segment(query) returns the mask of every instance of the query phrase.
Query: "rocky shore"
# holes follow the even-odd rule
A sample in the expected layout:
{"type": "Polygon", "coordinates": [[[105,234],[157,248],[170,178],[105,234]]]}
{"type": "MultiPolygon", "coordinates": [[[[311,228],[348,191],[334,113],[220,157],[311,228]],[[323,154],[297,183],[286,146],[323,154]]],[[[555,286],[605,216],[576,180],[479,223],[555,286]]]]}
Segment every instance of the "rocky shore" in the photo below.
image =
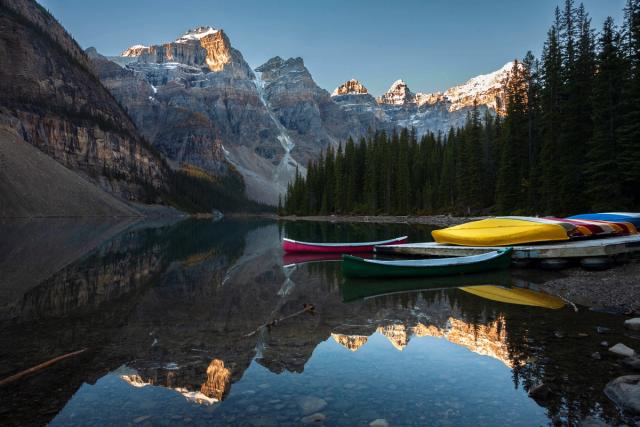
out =
{"type": "Polygon", "coordinates": [[[640,259],[637,255],[621,263],[616,264],[610,269],[603,271],[588,271],[578,267],[574,267],[562,270],[563,277],[546,281],[540,285],[540,290],[550,294],[558,295],[574,303],[590,307],[595,310],[612,311],[627,314],[640,314],[640,259]]]}

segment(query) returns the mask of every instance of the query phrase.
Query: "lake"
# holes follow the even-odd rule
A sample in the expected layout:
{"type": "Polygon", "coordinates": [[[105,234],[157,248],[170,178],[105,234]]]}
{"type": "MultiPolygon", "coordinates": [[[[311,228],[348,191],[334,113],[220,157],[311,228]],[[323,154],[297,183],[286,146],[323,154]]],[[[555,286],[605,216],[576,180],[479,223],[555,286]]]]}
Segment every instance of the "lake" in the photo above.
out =
{"type": "Polygon", "coordinates": [[[452,283],[445,280],[364,281],[344,280],[337,261],[283,255],[279,240],[284,236],[302,240],[347,241],[382,239],[407,234],[413,241],[430,240],[428,226],[279,222],[264,220],[187,220],[171,224],[112,222],[93,220],[44,220],[0,222],[0,379],[68,352],[87,350],[1,388],[0,411],[4,425],[101,426],[245,425],[250,426],[303,425],[482,426],[574,425],[586,417],[621,423],[619,412],[601,391],[609,380],[625,373],[601,342],[633,344],[634,337],[625,335],[622,316],[593,311],[538,292],[537,287],[549,274],[523,269],[452,283]],[[540,383],[548,384],[552,393],[536,402],[527,391],[540,383]]]}

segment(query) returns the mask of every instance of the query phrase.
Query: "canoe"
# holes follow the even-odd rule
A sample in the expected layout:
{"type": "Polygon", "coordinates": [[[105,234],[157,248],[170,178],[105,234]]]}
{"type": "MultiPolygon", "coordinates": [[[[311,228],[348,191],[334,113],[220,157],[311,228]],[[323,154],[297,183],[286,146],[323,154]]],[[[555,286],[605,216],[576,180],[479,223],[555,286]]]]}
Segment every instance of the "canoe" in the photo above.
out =
{"type": "Polygon", "coordinates": [[[469,246],[509,246],[517,244],[551,241],[561,241],[584,235],[577,226],[566,221],[541,218],[512,216],[513,217],[498,217],[475,221],[439,230],[433,230],[432,235],[436,242],[441,243],[469,246]]]}
{"type": "Polygon", "coordinates": [[[451,276],[416,278],[401,278],[394,280],[390,280],[382,278],[348,278],[341,285],[342,301],[348,302],[365,298],[372,298],[389,295],[434,291],[456,288],[483,285],[493,285],[507,287],[512,285],[512,278],[509,270],[496,270],[486,272],[451,276]]]}
{"type": "Polygon", "coordinates": [[[287,238],[283,238],[282,246],[285,252],[290,253],[349,253],[372,252],[375,246],[379,246],[405,243],[409,240],[407,236],[403,236],[392,239],[380,241],[370,242],[344,243],[319,243],[295,241],[287,238]]]}
{"type": "Polygon", "coordinates": [[[559,309],[565,306],[565,301],[557,297],[527,289],[517,288],[507,288],[499,286],[489,285],[480,285],[482,286],[460,287],[462,291],[493,301],[511,304],[533,306],[551,309],[559,309]]]}
{"type": "MultiPolygon", "coordinates": [[[[640,213],[622,212],[609,212],[607,213],[599,213],[581,214],[568,217],[567,219],[593,220],[600,221],[614,222],[631,223],[635,228],[640,227],[640,213]]],[[[632,231],[630,234],[634,234],[632,231]]]]}
{"type": "Polygon", "coordinates": [[[365,259],[349,255],[343,255],[342,270],[344,276],[365,278],[374,277],[425,277],[444,276],[476,273],[493,270],[505,269],[510,266],[512,248],[506,248],[478,255],[450,258],[407,260],[387,260],[365,259]]]}
{"type": "Polygon", "coordinates": [[[613,235],[630,234],[635,228],[632,224],[620,222],[610,222],[593,220],[566,218],[558,218],[548,217],[545,219],[548,219],[567,222],[576,226],[579,232],[586,237],[600,237],[613,235]]]}

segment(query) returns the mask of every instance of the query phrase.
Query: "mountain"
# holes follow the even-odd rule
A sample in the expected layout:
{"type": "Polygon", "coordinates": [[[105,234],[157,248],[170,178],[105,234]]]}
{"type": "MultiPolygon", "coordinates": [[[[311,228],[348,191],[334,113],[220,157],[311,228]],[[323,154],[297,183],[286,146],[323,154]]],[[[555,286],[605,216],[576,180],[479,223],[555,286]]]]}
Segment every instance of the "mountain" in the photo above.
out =
{"type": "MultiPolygon", "coordinates": [[[[242,54],[231,46],[229,39],[223,30],[210,27],[199,27],[188,31],[172,42],[151,46],[135,45],[125,50],[120,57],[106,58],[91,50],[90,55],[102,81],[125,107],[145,136],[168,160],[174,167],[195,166],[212,175],[217,176],[239,172],[246,183],[248,195],[255,200],[275,204],[298,168],[304,173],[304,167],[296,159],[307,160],[311,156],[305,153],[304,144],[293,142],[292,136],[313,129],[317,120],[309,118],[299,119],[306,122],[306,127],[298,123],[291,129],[286,129],[284,114],[292,113],[298,117],[313,112],[296,103],[294,93],[285,99],[278,86],[288,72],[297,72],[296,64],[288,62],[280,69],[276,68],[277,61],[265,64],[265,73],[254,73],[243,58],[242,54]],[[287,111],[287,105],[298,105],[287,111]],[[301,153],[294,157],[292,151],[301,153]],[[263,81],[259,75],[266,74],[263,81]]],[[[314,102],[313,88],[303,82],[300,89],[314,102]]]]}
{"type": "Polygon", "coordinates": [[[396,81],[386,93],[375,99],[360,81],[352,79],[337,87],[331,94],[317,85],[302,58],[285,59],[276,56],[252,70],[238,50],[234,48],[224,30],[208,26],[201,26],[187,31],[173,41],[150,46],[137,44],[125,49],[118,57],[104,57],[93,49],[86,50],[102,82],[126,109],[143,134],[174,168],[195,167],[213,176],[223,176],[239,172],[246,184],[248,197],[258,201],[275,205],[297,171],[305,175],[307,162],[317,159],[329,144],[335,146],[351,137],[357,140],[371,131],[382,130],[392,132],[402,127],[415,127],[419,135],[429,132],[443,132],[464,122],[475,101],[481,110],[499,111],[501,107],[501,80],[508,70],[509,63],[496,73],[472,79],[465,84],[441,93],[428,94],[412,92],[403,80],[396,81]]]}
{"type": "Polygon", "coordinates": [[[377,99],[378,104],[395,105],[403,105],[412,104],[416,103],[416,96],[409,89],[407,85],[404,81],[400,79],[394,82],[391,86],[387,92],[377,99]]]}
{"type": "Polygon", "coordinates": [[[60,215],[140,215],[137,211],[125,206],[122,201],[159,203],[158,195],[167,189],[168,169],[162,160],[137,132],[136,126],[108,90],[104,88],[92,70],[91,62],[73,39],[53,17],[33,0],[1,0],[0,5],[0,51],[7,60],[0,61],[0,159],[5,177],[1,195],[2,215],[37,216],[60,215]]]}
{"type": "Polygon", "coordinates": [[[364,88],[357,80],[352,80],[341,85],[333,92],[332,97],[347,114],[360,113],[362,120],[373,124],[372,128],[390,130],[400,127],[414,127],[419,136],[428,132],[446,132],[452,127],[460,127],[465,123],[468,112],[477,105],[482,114],[486,111],[501,114],[505,113],[505,104],[503,85],[513,67],[513,62],[509,62],[498,70],[489,74],[475,77],[462,84],[442,92],[428,93],[413,93],[403,79],[396,80],[384,94],[377,98],[365,97],[366,89],[363,93],[349,89],[357,85],[364,88]]]}

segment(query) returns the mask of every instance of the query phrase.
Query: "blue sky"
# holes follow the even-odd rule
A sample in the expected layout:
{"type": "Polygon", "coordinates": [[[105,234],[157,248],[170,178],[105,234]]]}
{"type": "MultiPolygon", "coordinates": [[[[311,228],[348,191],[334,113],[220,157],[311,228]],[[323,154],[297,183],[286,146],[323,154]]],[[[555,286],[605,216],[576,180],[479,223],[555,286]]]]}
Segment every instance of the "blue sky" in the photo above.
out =
{"type": "MultiPolygon", "coordinates": [[[[412,1],[280,0],[276,1],[222,0],[113,0],[96,2],[84,0],[38,0],[50,10],[84,48],[94,46],[104,55],[115,55],[133,44],[156,44],[172,40],[189,28],[201,25],[209,25],[226,30],[233,46],[240,50],[250,65],[254,68],[277,54],[283,58],[301,56],[318,84],[329,91],[350,78],[358,78],[375,96],[384,92],[394,80],[403,78],[414,92],[428,92],[445,89],[476,75],[491,72],[514,58],[520,58],[530,49],[538,56],[553,18],[553,9],[564,0],[515,1],[511,0],[419,0],[412,1]]],[[[612,16],[620,25],[625,0],[584,0],[595,28],[600,28],[606,16],[612,16]]]]}

